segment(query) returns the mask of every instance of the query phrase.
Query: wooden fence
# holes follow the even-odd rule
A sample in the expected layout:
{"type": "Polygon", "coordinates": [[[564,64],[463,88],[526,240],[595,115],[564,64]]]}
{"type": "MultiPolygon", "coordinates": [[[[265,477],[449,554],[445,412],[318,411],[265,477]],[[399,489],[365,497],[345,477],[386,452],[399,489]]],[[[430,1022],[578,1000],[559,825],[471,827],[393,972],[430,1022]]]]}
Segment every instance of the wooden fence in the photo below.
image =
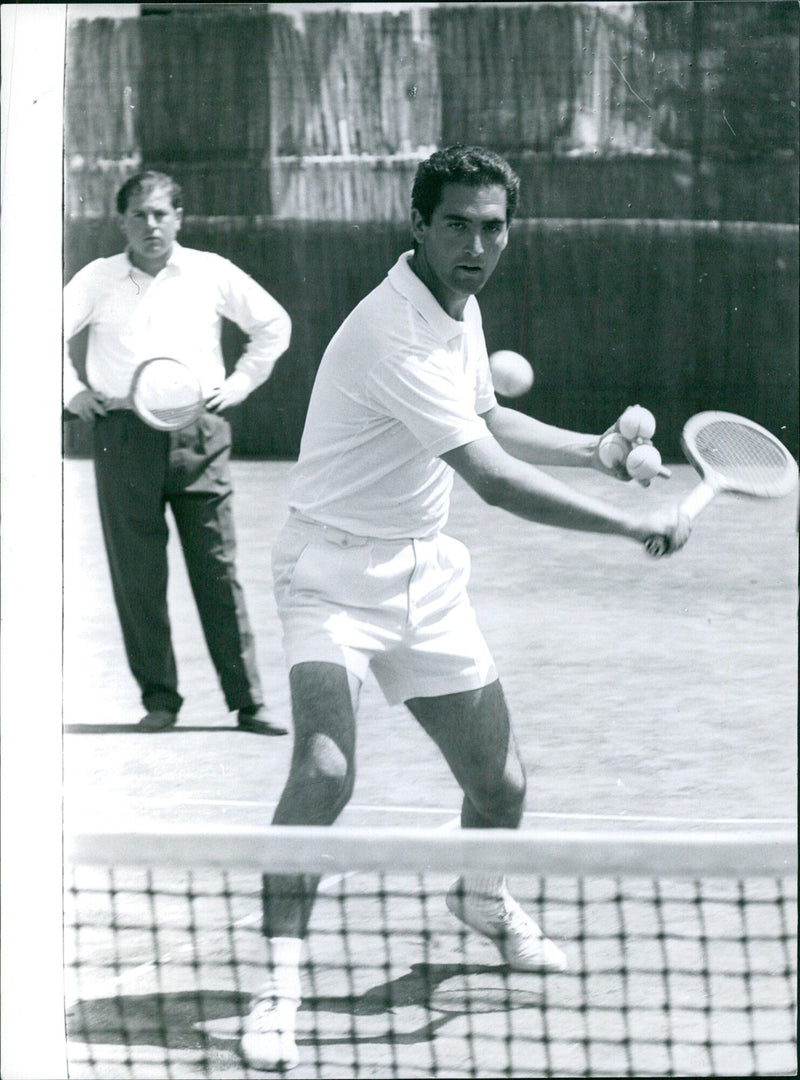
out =
{"type": "MultiPolygon", "coordinates": [[[[294,5],[145,5],[139,19],[77,21],[68,36],[65,125],[65,270],[68,277],[90,259],[119,250],[120,236],[112,215],[119,182],[142,164],[170,170],[185,189],[184,243],[226,254],[264,284],[288,309],[295,324],[292,344],[270,381],[233,414],[235,449],[240,455],[295,456],[314,375],[327,341],[350,309],[375,285],[409,242],[406,221],[415,164],[436,146],[460,140],[491,145],[504,153],[522,176],[522,198],[510,248],[481,300],[490,347],[515,347],[530,357],[538,373],[532,395],[517,404],[559,424],[597,431],[635,399],[655,409],[663,452],[677,457],[680,425],[687,414],[707,406],[745,412],[797,444],[798,6],[778,3],[478,4],[409,5],[389,12],[294,5]]],[[[86,432],[69,423],[64,442],[68,453],[86,453],[86,432]]],[[[241,338],[227,326],[226,355],[234,357],[241,338]]]]}
{"type": "Polygon", "coordinates": [[[214,4],[160,17],[76,22],[69,33],[66,84],[67,212],[75,216],[106,216],[119,180],[143,162],[169,169],[184,184],[192,211],[207,216],[257,214],[308,220],[404,221],[412,166],[436,146],[458,141],[485,143],[522,163],[533,182],[524,186],[520,215],[798,221],[798,7],[781,0],[775,3],[471,4],[414,5],[391,12],[337,10],[284,13],[279,5],[233,5],[229,15],[214,4]]]}
{"type": "MultiPolygon", "coordinates": [[[[546,421],[581,430],[602,431],[626,405],[637,401],[653,409],[659,420],[658,444],[666,456],[679,459],[679,433],[685,417],[700,409],[717,408],[745,413],[778,433],[795,452],[798,438],[798,297],[797,292],[798,232],[788,225],[649,221],[516,221],[507,251],[480,299],[489,349],[508,347],[523,352],[534,364],[537,379],[531,392],[515,404],[546,421]]],[[[198,219],[189,217],[182,232],[183,243],[225,254],[257,279],[289,310],[293,320],[293,342],[269,381],[232,414],[235,450],[239,455],[294,457],[297,452],[310,390],[324,348],[344,317],[380,280],[409,242],[407,228],[389,223],[358,224],[198,219]]],[[[119,251],[119,235],[112,221],[72,221],[68,227],[67,276],[94,257],[119,251]]],[[[66,425],[66,451],[73,455],[87,452],[86,432],[76,423],[66,425]]],[[[229,327],[224,338],[228,357],[234,358],[242,338],[229,327]]]]}

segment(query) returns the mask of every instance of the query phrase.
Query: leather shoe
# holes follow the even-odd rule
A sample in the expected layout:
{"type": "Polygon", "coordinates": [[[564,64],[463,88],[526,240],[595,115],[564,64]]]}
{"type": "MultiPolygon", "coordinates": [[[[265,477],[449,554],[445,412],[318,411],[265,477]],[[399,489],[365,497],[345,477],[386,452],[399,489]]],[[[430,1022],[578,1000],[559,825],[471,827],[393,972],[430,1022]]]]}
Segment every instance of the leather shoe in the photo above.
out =
{"type": "Polygon", "coordinates": [[[261,734],[277,736],[289,734],[287,728],[269,719],[267,711],[264,706],[241,709],[238,712],[238,726],[240,730],[261,734]]]}
{"type": "Polygon", "coordinates": [[[174,726],[177,721],[177,714],[167,710],[162,710],[156,709],[150,711],[141,719],[137,725],[139,729],[147,731],[159,731],[168,729],[174,726]]]}

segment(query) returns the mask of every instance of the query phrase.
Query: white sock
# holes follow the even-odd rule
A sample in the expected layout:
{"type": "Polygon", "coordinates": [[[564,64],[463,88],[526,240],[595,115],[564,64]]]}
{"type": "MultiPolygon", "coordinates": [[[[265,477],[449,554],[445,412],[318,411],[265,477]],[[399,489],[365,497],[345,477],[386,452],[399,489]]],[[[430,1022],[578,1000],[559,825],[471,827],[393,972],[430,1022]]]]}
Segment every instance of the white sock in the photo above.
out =
{"type": "Polygon", "coordinates": [[[299,968],[302,949],[302,938],[275,937],[267,939],[268,977],[263,988],[265,992],[262,996],[271,996],[279,1004],[284,1002],[288,1005],[293,1005],[295,1010],[300,1003],[301,992],[299,968]]]}
{"type": "Polygon", "coordinates": [[[501,902],[507,893],[505,875],[464,875],[461,879],[465,897],[481,902],[501,902]]]}

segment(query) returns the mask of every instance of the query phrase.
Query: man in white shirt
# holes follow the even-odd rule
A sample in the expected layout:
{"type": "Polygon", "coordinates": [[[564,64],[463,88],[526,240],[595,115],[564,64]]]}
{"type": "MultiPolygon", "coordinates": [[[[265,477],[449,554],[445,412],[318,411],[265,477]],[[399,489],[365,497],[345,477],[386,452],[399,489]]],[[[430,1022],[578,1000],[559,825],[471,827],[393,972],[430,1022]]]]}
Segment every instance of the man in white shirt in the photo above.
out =
{"type": "MultiPolygon", "coordinates": [[[[330,825],[346,805],[354,784],[355,718],[362,681],[370,668],[390,704],[403,703],[439,747],[463,791],[461,825],[470,828],[519,826],[527,784],[498,675],[468,599],[469,554],[461,543],[443,534],[455,472],[487,502],[524,518],[560,528],[615,534],[643,543],[654,534],[666,537],[668,550],[677,551],[688,539],[689,523],[673,509],[644,513],[621,509],[584,495],[539,470],[536,465],[584,466],[628,480],[624,471],[604,468],[597,455],[601,437],[554,428],[496,403],[476,295],[487,282],[508,242],[508,229],[517,204],[519,181],[505,161],[483,148],[452,147],[421,163],[413,186],[411,220],[415,249],[402,255],[385,280],[354,309],[329,344],[317,374],[290,494],[291,516],[272,554],[276,592],[292,689],[295,744],[291,770],[273,819],[276,824],[330,825]]],[[[299,960],[317,884],[316,878],[269,875],[264,878],[264,928],[269,954],[269,976],[245,1022],[241,1053],[253,1067],[286,1069],[298,1063],[294,1021],[300,998],[299,960]]],[[[503,877],[459,879],[447,895],[447,905],[456,917],[494,941],[508,965],[518,970],[562,971],[567,960],[509,894],[503,877]]]]}
{"type": "Polygon", "coordinates": [[[236,547],[229,462],[232,435],[222,412],[242,402],[269,374],[290,343],[291,321],[283,307],[243,271],[217,254],[184,248],[176,242],[182,219],[182,191],[170,176],[148,171],[128,178],[117,193],[117,208],[127,245],[124,253],[91,262],[73,277],[64,289],[64,398],[66,411],[92,424],[95,473],[103,533],[127,656],[147,713],[138,726],[148,732],[174,727],[183,699],[180,695],[167,606],[167,503],[173,512],[203,630],[228,708],[236,713],[240,729],[265,734],[286,734],[287,727],[270,719],[265,706],[249,618],[235,566],[236,547]],[[149,429],[125,404],[136,365],[153,356],[172,356],[188,364],[198,375],[207,401],[206,412],[187,429],[171,433],[149,429]],[[223,316],[238,324],[250,339],[233,372],[227,378],[219,339],[223,316]],[[69,340],[89,326],[85,384],[70,359],[69,340]]]}

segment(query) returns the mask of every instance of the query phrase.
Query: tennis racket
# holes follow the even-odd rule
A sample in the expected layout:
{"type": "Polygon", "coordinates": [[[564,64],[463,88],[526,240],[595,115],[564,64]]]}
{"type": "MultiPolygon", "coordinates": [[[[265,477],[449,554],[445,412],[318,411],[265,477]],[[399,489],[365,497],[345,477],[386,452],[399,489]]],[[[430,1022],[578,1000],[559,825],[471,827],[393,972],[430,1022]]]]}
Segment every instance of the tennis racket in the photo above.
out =
{"type": "Polygon", "coordinates": [[[168,357],[154,357],[143,362],[136,368],[127,401],[142,421],[152,428],[162,431],[177,431],[190,425],[199,417],[205,406],[205,400],[199,380],[194,372],[182,362],[168,357]]]}
{"type": "MultiPolygon", "coordinates": [[[[725,412],[710,411],[697,414],[687,421],[682,432],[682,447],[687,458],[700,475],[701,481],[681,503],[680,510],[691,519],[697,517],[719,493],[724,491],[762,498],[777,498],[787,496],[797,486],[798,470],[797,463],[783,444],[766,429],[746,418],[725,412]]],[[[666,551],[666,539],[661,536],[652,536],[644,544],[650,556],[659,557],[666,551]]]]}

